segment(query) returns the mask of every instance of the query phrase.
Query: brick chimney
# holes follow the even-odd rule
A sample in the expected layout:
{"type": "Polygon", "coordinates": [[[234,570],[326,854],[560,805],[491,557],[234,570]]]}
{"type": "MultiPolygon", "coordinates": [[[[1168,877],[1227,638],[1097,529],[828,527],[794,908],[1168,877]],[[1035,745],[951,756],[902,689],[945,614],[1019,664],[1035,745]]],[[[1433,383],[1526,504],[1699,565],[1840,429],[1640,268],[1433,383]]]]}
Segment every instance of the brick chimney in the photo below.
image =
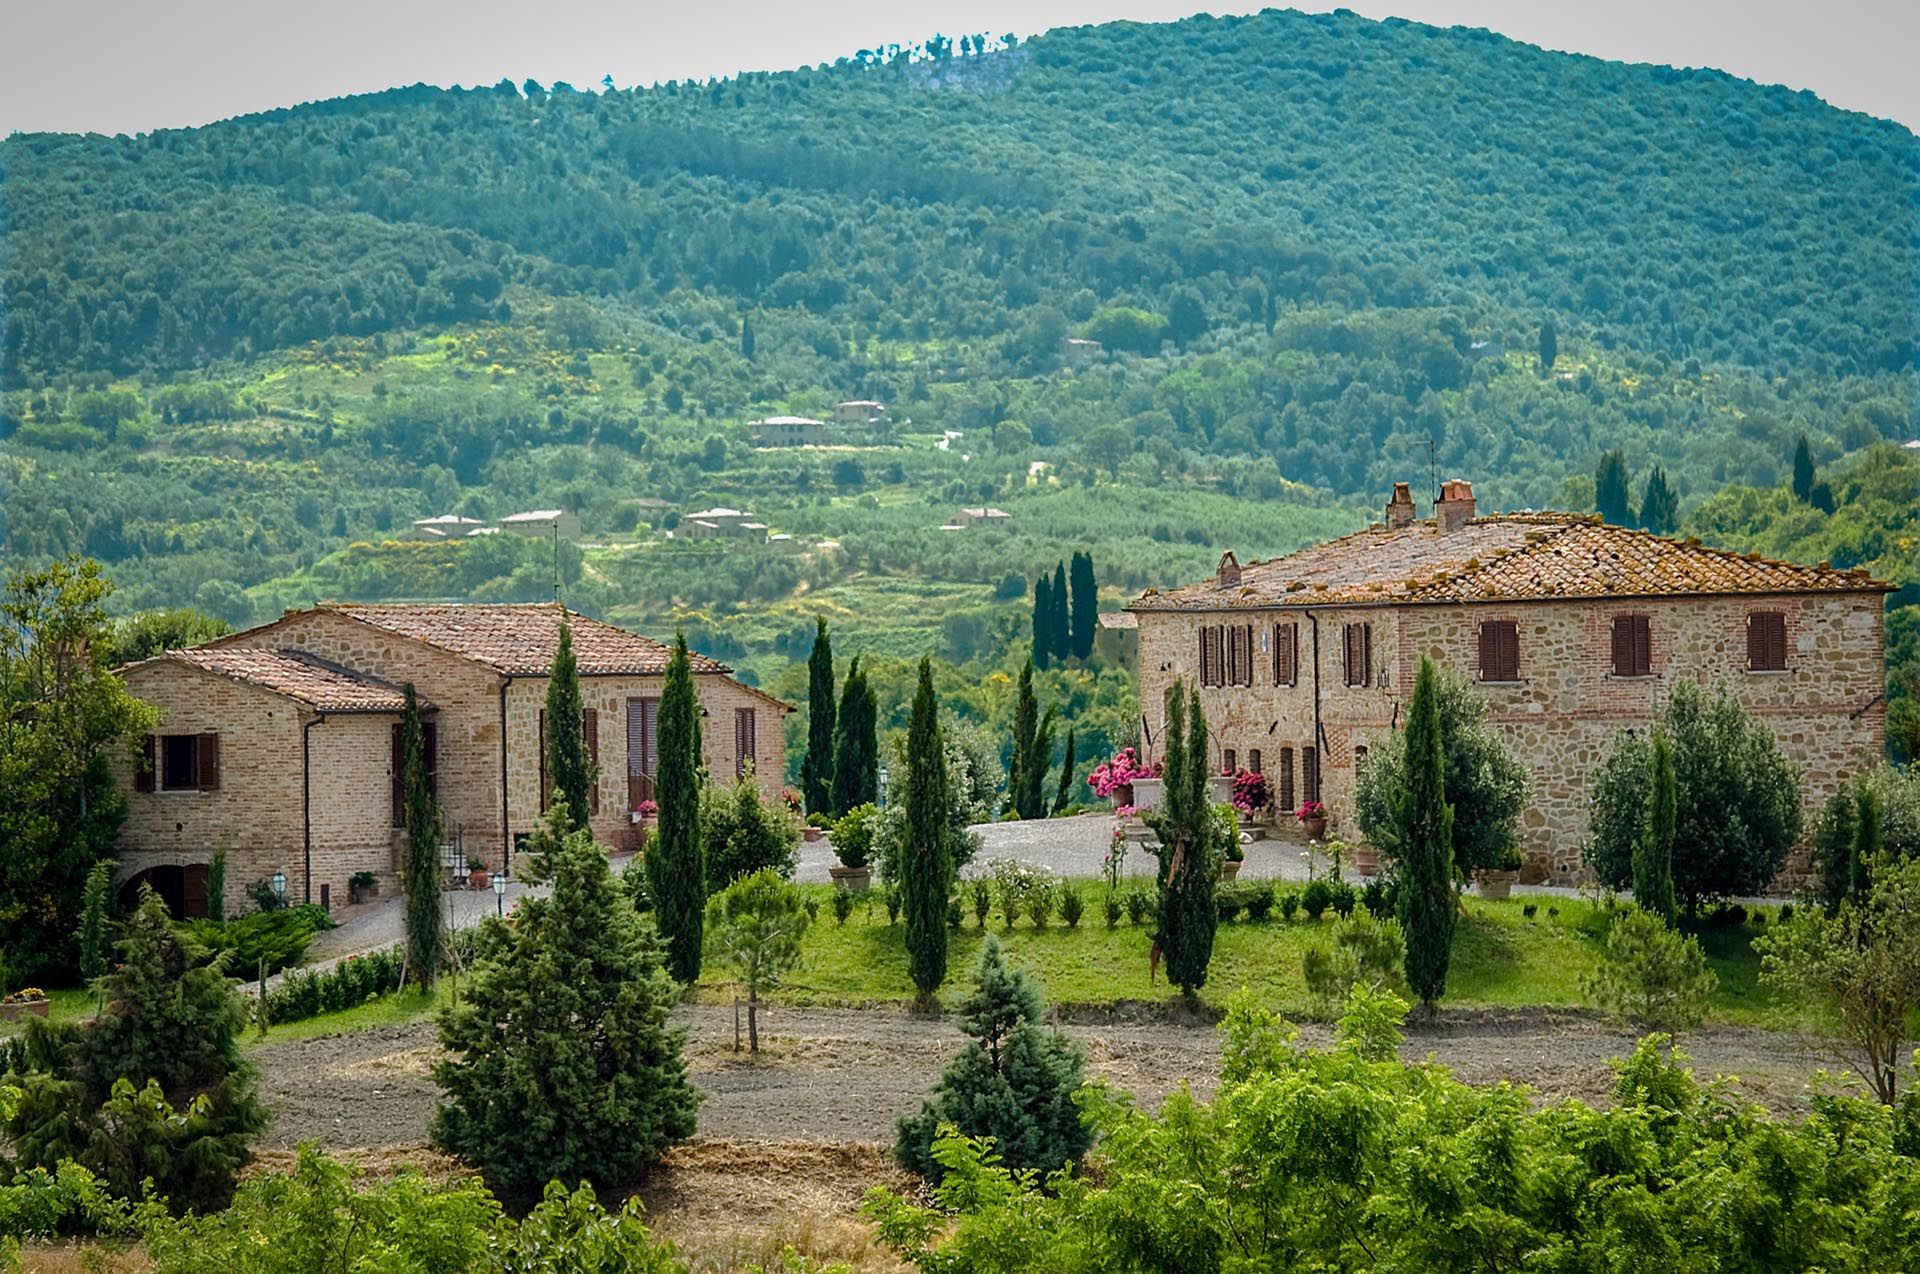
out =
{"type": "Polygon", "coordinates": [[[1475,516],[1475,501],[1470,481],[1456,479],[1446,481],[1442,485],[1440,497],[1435,506],[1435,519],[1439,531],[1444,534],[1458,530],[1475,516]]]}
{"type": "Polygon", "coordinates": [[[1415,510],[1409,484],[1405,482],[1395,482],[1392,498],[1385,507],[1385,524],[1388,529],[1400,529],[1410,526],[1415,519],[1415,510]]]}

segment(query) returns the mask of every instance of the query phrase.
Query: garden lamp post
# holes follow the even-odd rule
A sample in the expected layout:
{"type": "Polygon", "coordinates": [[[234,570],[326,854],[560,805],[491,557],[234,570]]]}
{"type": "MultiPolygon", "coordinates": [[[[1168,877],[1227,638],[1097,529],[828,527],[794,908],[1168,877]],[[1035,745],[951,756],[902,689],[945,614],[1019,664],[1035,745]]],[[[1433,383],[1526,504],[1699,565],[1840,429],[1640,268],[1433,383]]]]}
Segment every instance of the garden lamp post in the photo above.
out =
{"type": "Polygon", "coordinates": [[[882,808],[888,804],[889,772],[887,767],[883,766],[878,769],[878,793],[879,799],[878,803],[882,808]]]}
{"type": "Polygon", "coordinates": [[[503,918],[504,914],[504,896],[507,888],[508,876],[503,870],[492,873],[491,880],[491,885],[496,897],[497,915],[503,918]]]}
{"type": "Polygon", "coordinates": [[[287,883],[287,877],[284,870],[276,870],[271,879],[271,884],[274,894],[280,904],[284,907],[287,883]]]}

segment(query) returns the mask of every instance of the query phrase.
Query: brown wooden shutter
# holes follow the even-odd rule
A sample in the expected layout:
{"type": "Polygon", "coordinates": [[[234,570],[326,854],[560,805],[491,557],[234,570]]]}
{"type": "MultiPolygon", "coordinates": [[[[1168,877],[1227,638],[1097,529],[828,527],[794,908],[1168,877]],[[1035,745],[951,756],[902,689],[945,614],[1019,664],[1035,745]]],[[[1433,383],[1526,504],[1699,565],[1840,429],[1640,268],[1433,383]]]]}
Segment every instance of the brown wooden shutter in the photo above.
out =
{"type": "Polygon", "coordinates": [[[1275,624],[1273,632],[1273,655],[1274,685],[1291,685],[1295,683],[1294,658],[1297,627],[1293,623],[1275,624]]]}
{"type": "Polygon", "coordinates": [[[146,734],[144,740],[143,752],[136,762],[134,777],[135,790],[139,792],[152,792],[156,790],[157,757],[157,740],[154,734],[146,734]]]}
{"type": "Polygon", "coordinates": [[[404,744],[403,725],[396,723],[391,728],[390,770],[391,774],[390,790],[391,794],[390,811],[391,825],[396,828],[404,825],[404,744]]]}
{"type": "Polygon", "coordinates": [[[652,799],[654,710],[657,703],[656,699],[628,698],[626,710],[628,809],[637,808],[643,801],[652,799]]]}
{"type": "Polygon", "coordinates": [[[1303,795],[1304,801],[1321,801],[1320,774],[1320,760],[1316,746],[1302,749],[1301,762],[1303,795]]]}
{"type": "Polygon", "coordinates": [[[1249,749],[1247,769],[1251,772],[1257,774],[1263,773],[1263,757],[1260,749],[1249,749]]]}
{"type": "Polygon", "coordinates": [[[1516,621],[1492,620],[1482,623],[1479,632],[1480,659],[1479,666],[1481,680],[1491,682],[1513,682],[1519,680],[1517,645],[1517,625],[1516,621]]]}
{"type": "Polygon", "coordinates": [[[1278,795],[1278,807],[1290,814],[1297,808],[1295,800],[1295,782],[1293,750],[1291,746],[1282,746],[1279,750],[1278,759],[1279,769],[1277,777],[1278,795]]]}
{"type": "Polygon", "coordinates": [[[582,729],[585,748],[591,774],[588,793],[590,813],[598,814],[600,808],[599,785],[599,742],[597,709],[585,708],[582,712],[582,729]]]}
{"type": "Polygon", "coordinates": [[[219,735],[215,733],[202,733],[196,737],[196,774],[199,791],[216,791],[220,785],[220,762],[219,735]]]}
{"type": "Polygon", "coordinates": [[[1650,618],[1646,616],[1635,616],[1633,626],[1634,647],[1633,656],[1634,675],[1639,676],[1651,675],[1651,661],[1650,618]]]}
{"type": "Polygon", "coordinates": [[[735,717],[736,731],[736,777],[744,776],[749,766],[755,762],[757,749],[755,709],[749,708],[737,708],[735,717]]]}
{"type": "Polygon", "coordinates": [[[1649,675],[1651,670],[1650,651],[1650,619],[1643,615],[1622,615],[1615,618],[1612,631],[1612,662],[1614,675],[1624,677],[1649,675]]]}
{"type": "Polygon", "coordinates": [[[1368,684],[1371,662],[1370,625],[1363,623],[1350,623],[1345,626],[1343,637],[1346,684],[1351,687],[1363,687],[1368,684]]]}
{"type": "Polygon", "coordinates": [[[1372,667],[1371,626],[1370,622],[1362,625],[1362,674],[1360,682],[1362,686],[1369,685],[1372,680],[1372,667]]]}
{"type": "Polygon", "coordinates": [[[1785,614],[1778,612],[1753,612],[1748,617],[1748,667],[1750,671],[1783,671],[1786,666],[1785,614]]]}

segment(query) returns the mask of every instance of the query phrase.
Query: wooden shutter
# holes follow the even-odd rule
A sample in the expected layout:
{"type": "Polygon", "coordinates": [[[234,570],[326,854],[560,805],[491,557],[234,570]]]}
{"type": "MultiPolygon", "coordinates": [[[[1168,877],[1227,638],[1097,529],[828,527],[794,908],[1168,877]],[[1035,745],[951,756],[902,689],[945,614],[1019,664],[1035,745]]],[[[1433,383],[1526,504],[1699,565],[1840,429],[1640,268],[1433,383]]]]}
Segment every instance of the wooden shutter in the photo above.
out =
{"type": "Polygon", "coordinates": [[[1278,756],[1279,770],[1277,775],[1278,807],[1291,814],[1297,807],[1295,800],[1295,784],[1293,750],[1291,746],[1281,746],[1278,756]]]}
{"type": "Polygon", "coordinates": [[[582,731],[586,754],[590,769],[589,798],[589,813],[597,814],[600,808],[599,785],[599,753],[598,710],[593,708],[585,708],[582,712],[582,731]]]}
{"type": "Polygon", "coordinates": [[[1372,671],[1371,626],[1370,622],[1361,625],[1361,638],[1362,656],[1360,685],[1365,686],[1370,684],[1372,680],[1372,671]]]}
{"type": "Polygon", "coordinates": [[[1368,684],[1371,664],[1370,635],[1370,625],[1363,623],[1349,623],[1344,628],[1344,652],[1346,684],[1351,687],[1363,687],[1368,684]]]}
{"type": "Polygon", "coordinates": [[[628,807],[637,808],[642,801],[652,799],[654,732],[657,721],[657,698],[628,698],[626,708],[628,807]]]}
{"type": "Polygon", "coordinates": [[[1650,620],[1646,615],[1622,615],[1615,618],[1612,631],[1612,662],[1614,675],[1624,677],[1649,675],[1651,670],[1650,649],[1650,620]]]}
{"type": "Polygon", "coordinates": [[[1320,758],[1316,747],[1309,747],[1302,750],[1301,760],[1303,800],[1317,802],[1321,800],[1320,774],[1320,758]]]}
{"type": "Polygon", "coordinates": [[[1236,749],[1223,749],[1223,763],[1222,772],[1228,774],[1234,774],[1238,772],[1236,749]]]}
{"type": "Polygon", "coordinates": [[[1517,644],[1517,622],[1508,620],[1492,620],[1481,623],[1479,633],[1479,670],[1481,680],[1491,682],[1513,682],[1519,680],[1517,644]]]}
{"type": "Polygon", "coordinates": [[[202,733],[196,737],[196,775],[198,788],[202,791],[216,791],[220,785],[220,760],[219,737],[218,733],[202,733]]]}
{"type": "Polygon", "coordinates": [[[397,828],[404,825],[404,745],[403,724],[396,723],[391,728],[390,771],[390,825],[397,828]]]}
{"type": "Polygon", "coordinates": [[[1273,653],[1274,685],[1297,685],[1296,660],[1298,627],[1296,623],[1275,624],[1273,635],[1273,653]]]}
{"type": "Polygon", "coordinates": [[[1651,655],[1650,618],[1646,616],[1636,616],[1634,626],[1634,661],[1635,675],[1646,676],[1651,674],[1651,655]]]}
{"type": "Polygon", "coordinates": [[[756,714],[753,708],[738,708],[735,715],[736,731],[736,777],[744,777],[749,766],[753,764],[757,756],[756,714]]]}
{"type": "Polygon", "coordinates": [[[1250,749],[1248,757],[1248,768],[1250,772],[1258,774],[1264,773],[1262,753],[1260,749],[1250,749]]]}
{"type": "Polygon", "coordinates": [[[1234,625],[1226,630],[1227,640],[1228,667],[1227,684],[1234,686],[1250,686],[1252,682],[1253,629],[1251,625],[1234,625]]]}
{"type": "Polygon", "coordinates": [[[144,740],[143,750],[136,763],[134,776],[135,790],[139,792],[152,792],[156,789],[157,741],[155,734],[146,734],[144,740]]]}
{"type": "Polygon", "coordinates": [[[1200,682],[1202,686],[1213,687],[1224,684],[1225,676],[1223,643],[1224,627],[1213,625],[1200,628],[1200,682]]]}
{"type": "Polygon", "coordinates": [[[1753,671],[1783,671],[1786,667],[1786,644],[1785,615],[1781,612],[1753,612],[1748,617],[1747,629],[1748,641],[1748,670],[1753,671]]]}

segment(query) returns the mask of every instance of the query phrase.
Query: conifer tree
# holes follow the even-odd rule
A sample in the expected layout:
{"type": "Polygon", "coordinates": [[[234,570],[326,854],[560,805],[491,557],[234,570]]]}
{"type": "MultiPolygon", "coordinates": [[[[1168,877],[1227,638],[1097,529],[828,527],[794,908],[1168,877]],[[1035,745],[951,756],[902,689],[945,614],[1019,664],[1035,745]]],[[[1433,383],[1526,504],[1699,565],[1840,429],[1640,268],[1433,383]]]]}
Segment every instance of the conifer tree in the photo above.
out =
{"type": "Polygon", "coordinates": [[[1853,896],[1854,869],[1853,858],[1857,842],[1858,807],[1853,785],[1842,787],[1823,807],[1814,835],[1814,859],[1820,873],[1820,894],[1828,913],[1835,913],[1842,903],[1853,896]]]}
{"type": "Polygon", "coordinates": [[[1398,842],[1403,848],[1398,899],[1399,917],[1406,939],[1408,985],[1430,1010],[1445,992],[1455,914],[1452,842],[1453,811],[1444,793],[1444,743],[1441,733],[1435,666],[1423,656],[1409,709],[1406,739],[1406,785],[1395,804],[1398,842]]]}
{"type": "Polygon", "coordinates": [[[1070,597],[1064,562],[1056,564],[1049,595],[1051,609],[1050,650],[1055,659],[1063,661],[1073,654],[1070,614],[1070,597]]]}
{"type": "Polygon", "coordinates": [[[1022,777],[1024,788],[1021,798],[1033,812],[1021,816],[1042,819],[1047,815],[1046,778],[1050,768],[1057,710],[1056,705],[1049,705],[1043,714],[1035,734],[1031,752],[1031,765],[1022,777]]]}
{"type": "Polygon", "coordinates": [[[1092,560],[1089,553],[1076,551],[1071,558],[1070,569],[1072,652],[1076,658],[1084,660],[1092,654],[1098,623],[1098,608],[1097,587],[1092,560]]]}
{"type": "Polygon", "coordinates": [[[844,814],[834,801],[835,730],[837,711],[830,636],[824,617],[816,617],[816,633],[808,663],[809,680],[808,699],[808,742],[802,768],[802,794],[808,813],[844,814]]]}
{"type": "Polygon", "coordinates": [[[1677,496],[1667,481],[1663,467],[1655,465],[1650,472],[1644,490],[1639,516],[1639,521],[1642,528],[1655,534],[1670,535],[1679,527],[1677,496]]]}
{"type": "Polygon", "coordinates": [[[1849,890],[1851,898],[1857,902],[1864,900],[1868,892],[1869,877],[1883,848],[1882,819],[1879,795],[1869,784],[1861,783],[1856,801],[1855,837],[1850,859],[1849,890]]]}
{"type": "Polygon", "coordinates": [[[1674,891],[1672,862],[1677,822],[1677,788],[1670,740],[1664,731],[1656,731],[1653,740],[1652,785],[1647,824],[1635,846],[1634,876],[1633,887],[1636,902],[1645,910],[1671,925],[1677,921],[1678,914],[1674,891]]]}
{"type": "Polygon", "coordinates": [[[1037,668],[1046,669],[1053,653],[1052,602],[1052,579],[1043,571],[1035,583],[1032,618],[1031,661],[1037,668]]]}
{"type": "Polygon", "coordinates": [[[1215,894],[1224,846],[1220,838],[1220,825],[1206,799],[1209,767],[1206,725],[1196,688],[1189,689],[1176,679],[1166,691],[1164,733],[1166,748],[1162,805],[1145,819],[1158,840],[1154,851],[1159,860],[1157,926],[1154,936],[1154,958],[1165,958],[1168,979],[1191,1000],[1206,980],[1217,926],[1215,894]]]}
{"type": "Polygon", "coordinates": [[[113,860],[103,859],[95,864],[88,874],[82,892],[81,919],[78,935],[79,969],[82,978],[90,982],[107,972],[107,937],[108,905],[114,866],[113,860]]]}
{"type": "Polygon", "coordinates": [[[937,1183],[944,1172],[930,1152],[941,1126],[951,1124],[967,1136],[993,1138],[993,1149],[1008,1169],[1046,1174],[1081,1158],[1092,1141],[1072,1097],[1084,1081],[1084,1057],[1073,1043],[1042,1027],[1043,999],[1021,970],[1005,965],[997,939],[990,935],[983,942],[972,989],[958,1007],[958,1024],[972,1039],[945,1067],[935,1094],[918,1115],[899,1120],[895,1154],[901,1165],[937,1183]]]}
{"type": "Polygon", "coordinates": [[[1013,724],[1013,745],[1008,777],[1007,807],[1022,819],[1038,817],[1031,807],[1029,774],[1033,767],[1038,721],[1038,710],[1032,684],[1034,667],[1031,658],[1024,666],[1018,679],[1013,724]]]}
{"type": "Polygon", "coordinates": [[[910,715],[907,746],[906,829],[900,864],[906,943],[910,972],[922,1004],[929,1004],[945,977],[947,964],[947,906],[950,883],[947,772],[929,659],[923,656],[919,668],[919,680],[910,715]]]}
{"type": "Polygon", "coordinates": [[[1066,742],[1064,759],[1052,811],[1056,815],[1061,814],[1070,804],[1074,789],[1073,784],[1074,772],[1076,764],[1076,727],[1070,726],[1066,742]]]}
{"type": "Polygon", "coordinates": [[[741,321],[740,340],[740,350],[742,358],[749,362],[753,362],[756,351],[756,343],[750,316],[743,313],[741,321]]]}
{"type": "Polygon", "coordinates": [[[779,984],[780,978],[800,960],[802,938],[811,921],[801,890],[770,867],[739,877],[708,901],[707,930],[718,963],[735,972],[746,992],[749,1053],[758,1052],[757,1014],[762,993],[779,984]]]}
{"type": "Polygon", "coordinates": [[[459,1005],[441,1016],[441,1043],[448,1056],[433,1069],[446,1098],[430,1125],[435,1145],[479,1167],[496,1190],[518,1205],[534,1201],[553,1178],[623,1189],[639,1178],[665,1147],[694,1133],[697,1096],[680,1053],[684,1034],[665,1025],[678,991],[662,968],[661,952],[648,924],[631,906],[609,870],[605,854],[585,829],[568,829],[557,805],[547,816],[552,896],[522,901],[511,926],[490,920],[483,925],[474,976],[459,1005]]]}
{"type": "Polygon", "coordinates": [[[660,751],[655,781],[659,820],[656,844],[646,856],[647,877],[660,932],[666,948],[666,969],[675,980],[690,987],[697,979],[701,968],[703,914],[706,900],[704,851],[699,819],[701,776],[698,706],[684,633],[677,636],[656,716],[660,751]]]}
{"type": "Polygon", "coordinates": [[[547,682],[544,716],[544,742],[548,792],[541,795],[545,800],[557,793],[571,827],[587,827],[590,811],[590,791],[596,779],[584,737],[583,699],[571,637],[570,626],[563,611],[558,642],[547,682]]]}
{"type": "Polygon", "coordinates": [[[431,787],[426,766],[424,729],[413,684],[405,684],[402,729],[403,782],[403,821],[406,833],[403,870],[406,905],[407,966],[421,987],[431,987],[439,971],[443,952],[443,924],[440,910],[444,868],[441,853],[442,825],[440,810],[431,787]]]}
{"type": "Polygon", "coordinates": [[[1596,473],[1596,509],[1605,523],[1629,527],[1634,525],[1629,476],[1623,452],[1613,450],[1602,454],[1596,473]]]}
{"type": "Polygon", "coordinates": [[[1804,503],[1810,502],[1815,482],[1816,473],[1809,442],[1803,433],[1798,437],[1793,454],[1791,488],[1794,497],[1804,503]]]}
{"type": "Polygon", "coordinates": [[[877,729],[877,702],[857,654],[850,663],[836,718],[836,734],[834,750],[832,810],[840,816],[862,804],[877,804],[879,752],[877,729]]]}
{"type": "Polygon", "coordinates": [[[207,885],[208,918],[218,923],[225,923],[225,893],[227,849],[216,849],[210,860],[207,885]]]}
{"type": "Polygon", "coordinates": [[[1539,334],[1538,345],[1541,375],[1545,376],[1551,373],[1557,360],[1558,351],[1557,332],[1555,326],[1550,321],[1542,324],[1539,334]]]}

